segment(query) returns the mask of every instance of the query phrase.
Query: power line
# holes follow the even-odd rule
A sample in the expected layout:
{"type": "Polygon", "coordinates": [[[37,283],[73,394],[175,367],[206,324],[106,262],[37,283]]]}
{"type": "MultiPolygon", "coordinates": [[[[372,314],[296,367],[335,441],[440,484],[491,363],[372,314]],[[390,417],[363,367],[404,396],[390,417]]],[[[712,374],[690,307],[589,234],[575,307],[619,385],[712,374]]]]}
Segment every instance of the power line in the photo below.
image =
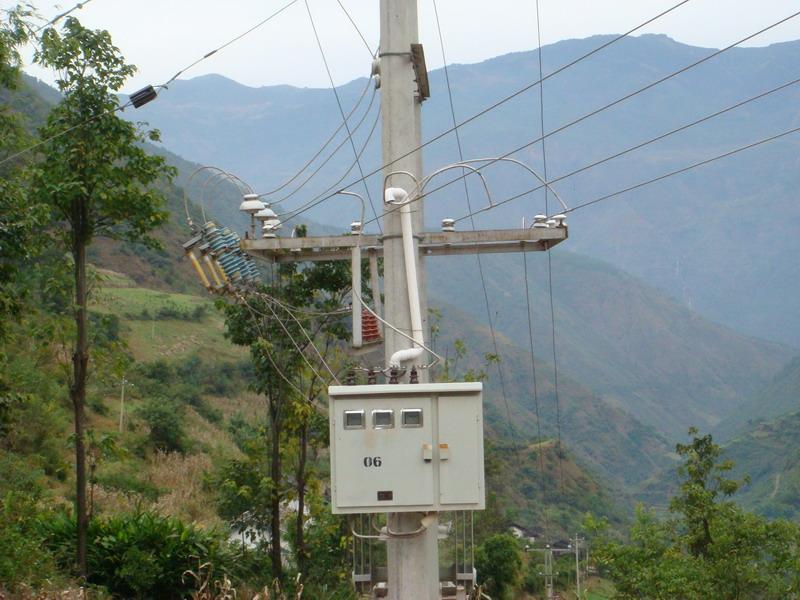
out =
{"type": "MultiPolygon", "coordinates": [[[[349,175],[358,163],[354,160],[343,174],[338,179],[308,202],[313,202],[323,197],[332,198],[339,194],[343,189],[347,189],[346,187],[342,188],[339,184],[349,175]]],[[[380,107],[378,107],[373,124],[358,154],[359,160],[363,155],[372,139],[376,130],[381,114],[380,107]]],[[[301,214],[304,210],[293,209],[279,215],[285,222],[301,214]]],[[[282,202],[285,198],[282,198],[274,203],[282,202]]],[[[331,155],[326,161],[332,159],[331,155]]],[[[363,180],[356,180],[357,183],[363,180]]]]}
{"type": "MultiPolygon", "coordinates": [[[[702,117],[696,120],[678,127],[618,152],[581,167],[548,181],[548,184],[556,183],[620,157],[693,127],[775,93],[800,83],[800,78],[790,81],[702,117]]],[[[544,184],[538,186],[516,195],[498,202],[494,202],[491,206],[480,209],[471,214],[467,214],[454,220],[457,222],[498,207],[544,188],[544,184]]]]}
{"type": "Polygon", "coordinates": [[[364,35],[347,9],[342,3],[341,0],[337,0],[337,2],[354,28],[372,58],[376,58],[377,52],[372,50],[364,35]]]}
{"type": "Polygon", "coordinates": [[[300,1],[298,0],[292,0],[279,9],[257,23],[247,30],[205,54],[179,71],[165,83],[158,87],[166,87],[184,73],[200,63],[206,60],[218,52],[224,49],[245,37],[285,11],[290,7],[300,1]]]}
{"type": "MultiPolygon", "coordinates": [[[[529,284],[527,260],[527,253],[522,251],[525,290],[526,296],[527,319],[529,335],[529,341],[531,362],[532,382],[532,389],[536,419],[537,435],[537,450],[541,481],[543,500],[547,498],[547,492],[546,477],[544,465],[544,456],[542,442],[542,434],[540,408],[536,370],[534,348],[532,305],[529,284]]],[[[545,527],[545,538],[549,539],[549,522],[546,507],[543,512],[545,527]]]]}
{"type": "Polygon", "coordinates": [[[105,116],[112,115],[118,111],[123,111],[133,103],[129,101],[112,109],[106,110],[96,114],[79,123],[39,141],[23,149],[0,160],[0,166],[22,156],[27,153],[67,134],[75,130],[83,127],[105,116]]]}
{"type": "MultiPolygon", "coordinates": [[[[379,218],[377,214],[369,188],[361,166],[359,155],[348,124],[340,97],[336,87],[320,37],[309,5],[308,0],[303,0],[309,17],[310,22],[331,86],[333,92],[346,130],[364,188],[371,208],[376,220],[379,218]]],[[[379,231],[383,232],[379,222],[378,223],[379,231]]]]}
{"type": "MultiPolygon", "coordinates": [[[[335,138],[338,133],[345,127],[343,121],[333,132],[314,155],[291,177],[274,189],[259,193],[259,197],[265,197],[271,195],[280,191],[289,185],[303,173],[324,151],[335,138]]],[[[351,118],[363,101],[369,88],[373,86],[373,93],[369,105],[371,107],[376,91],[372,83],[371,77],[369,78],[360,96],[347,116],[347,121],[351,118]]],[[[360,126],[356,125],[355,130],[360,126]]],[[[339,146],[334,152],[338,151],[339,146]]]]}
{"type": "Polygon", "coordinates": [[[617,191],[574,206],[564,212],[572,212],[595,204],[668,178],[734,155],[744,151],[776,140],[800,131],[800,127],[796,127],[771,136],[734,149],[729,151],[662,175],[636,184],[617,191]]]}
{"type": "MultiPolygon", "coordinates": [[[[702,58],[649,84],[592,111],[512,150],[491,160],[477,170],[484,169],[508,157],[540,142],[612,107],[620,104],[662,83],[694,68],[721,54],[754,38],[800,15],[800,10],[768,26],[702,58]]],[[[457,177],[427,192],[426,197],[458,181],[461,177],[457,177]]],[[[387,212],[398,210],[395,208],[391,208],[387,212]]],[[[542,79],[547,79],[551,74],[542,79]]],[[[417,200],[412,198],[411,202],[417,200]]]]}
{"type": "MultiPolygon", "coordinates": [[[[561,421],[558,370],[556,343],[556,326],[553,291],[552,286],[552,270],[551,247],[546,248],[547,256],[548,286],[552,337],[552,348],[554,379],[554,398],[555,404],[558,447],[556,452],[559,466],[559,477],[560,487],[563,492],[564,485],[562,453],[561,421]]],[[[544,83],[539,85],[541,142],[542,150],[543,175],[546,182],[548,178],[545,127],[544,88],[544,83]]],[[[543,78],[543,68],[540,13],[539,0],[535,0],[536,11],[539,77],[543,78]]],[[[549,186],[546,185],[544,194],[545,204],[545,213],[549,212],[548,200],[549,196],[549,186]]],[[[533,362],[533,341],[531,335],[531,356],[533,362]]],[[[525,273],[527,291],[527,267],[525,273]]]]}
{"type": "MultiPolygon", "coordinates": [[[[507,421],[512,438],[516,441],[517,436],[511,415],[510,408],[506,392],[505,379],[497,341],[496,333],[490,307],[490,302],[480,253],[476,253],[476,260],[485,303],[488,323],[495,355],[498,359],[496,364],[501,387],[501,393],[505,408],[507,421]]],[[[442,30],[436,0],[432,1],[444,67],[444,71],[453,126],[457,127],[457,122],[451,85],[442,30]]],[[[460,161],[464,160],[463,150],[460,133],[456,127],[454,131],[460,161]]],[[[470,212],[471,210],[471,199],[466,177],[462,178],[465,196],[470,212]]],[[[476,229],[474,219],[472,219],[472,229],[476,229]]]]}
{"type": "MultiPolygon", "coordinates": [[[[84,121],[37,142],[5,158],[0,161],[1,166],[27,153],[76,129],[83,127],[104,116],[112,114],[118,111],[122,111],[134,103],[129,101],[124,104],[89,117],[84,121]]],[[[265,24],[300,0],[291,0],[291,1],[246,31],[206,54],[182,69],[166,82],[156,87],[164,89],[182,74],[221,50],[241,39],[265,24]]],[[[52,22],[54,22],[92,0],[87,0],[77,5],[68,11],[56,17],[52,22]]]]}
{"type": "Polygon", "coordinates": [[[68,10],[61,13],[57,15],[48,22],[42,25],[33,32],[33,36],[37,34],[44,29],[54,24],[63,18],[69,15],[73,12],[77,10],[81,9],[90,2],[93,0],[85,0],[78,3],[74,6],[68,10]]]}
{"type": "MultiPolygon", "coordinates": [[[[302,189],[335,157],[338,152],[351,138],[345,137],[333,150],[304,180],[300,185],[274,202],[276,205],[289,199],[302,189]]],[[[353,135],[357,132],[369,115],[371,109],[377,94],[376,90],[374,90],[367,107],[368,108],[352,130],[353,135]]],[[[379,110],[376,114],[375,120],[367,136],[367,141],[357,155],[359,159],[363,153],[367,143],[371,140],[377,125],[379,114],[379,110]]],[[[350,167],[341,178],[337,182],[320,193],[317,197],[324,195],[344,179],[356,166],[356,161],[354,160],[350,167]]],[[[344,127],[344,121],[341,126],[344,127]]]]}
{"type": "MultiPolygon", "coordinates": [[[[366,178],[374,175],[389,167],[395,163],[413,154],[484,115],[548,79],[575,65],[652,23],[690,1],[691,0],[682,0],[666,10],[643,22],[631,29],[571,61],[539,80],[529,84],[471,116],[454,127],[444,131],[409,151],[396,157],[367,174],[366,178]]],[[[313,200],[298,208],[296,213],[292,215],[294,217],[333,197],[336,194],[331,194],[320,199],[313,200]]],[[[343,187],[347,188],[357,184],[362,180],[356,180],[343,187]]]]}

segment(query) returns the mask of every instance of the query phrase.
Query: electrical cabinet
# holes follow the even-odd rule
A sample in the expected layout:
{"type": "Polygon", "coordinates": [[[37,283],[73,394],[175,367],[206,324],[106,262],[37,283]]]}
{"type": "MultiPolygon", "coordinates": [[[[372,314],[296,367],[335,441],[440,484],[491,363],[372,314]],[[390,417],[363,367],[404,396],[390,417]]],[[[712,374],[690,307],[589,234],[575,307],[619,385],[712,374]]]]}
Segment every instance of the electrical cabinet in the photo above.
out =
{"type": "Polygon", "coordinates": [[[331,386],[329,390],[332,505],[334,513],[411,512],[458,510],[479,510],[485,507],[483,440],[482,383],[408,384],[331,386]]]}

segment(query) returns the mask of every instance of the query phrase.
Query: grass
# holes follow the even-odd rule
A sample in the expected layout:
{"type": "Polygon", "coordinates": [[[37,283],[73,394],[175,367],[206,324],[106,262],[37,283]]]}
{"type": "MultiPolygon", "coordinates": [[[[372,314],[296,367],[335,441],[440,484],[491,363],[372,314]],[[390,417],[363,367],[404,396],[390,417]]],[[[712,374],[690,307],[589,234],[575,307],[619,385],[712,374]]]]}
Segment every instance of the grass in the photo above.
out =
{"type": "Polygon", "coordinates": [[[138,287],[131,287],[132,280],[112,271],[104,271],[105,285],[95,296],[92,310],[99,313],[117,315],[127,329],[125,337],[134,358],[141,363],[161,359],[174,362],[195,352],[210,363],[233,361],[246,357],[246,351],[230,343],[224,336],[224,320],[216,310],[210,298],[185,294],[170,293],[138,287]],[[201,318],[194,320],[171,318],[154,318],[160,310],[172,308],[188,313],[199,307],[207,309],[201,318]]]}

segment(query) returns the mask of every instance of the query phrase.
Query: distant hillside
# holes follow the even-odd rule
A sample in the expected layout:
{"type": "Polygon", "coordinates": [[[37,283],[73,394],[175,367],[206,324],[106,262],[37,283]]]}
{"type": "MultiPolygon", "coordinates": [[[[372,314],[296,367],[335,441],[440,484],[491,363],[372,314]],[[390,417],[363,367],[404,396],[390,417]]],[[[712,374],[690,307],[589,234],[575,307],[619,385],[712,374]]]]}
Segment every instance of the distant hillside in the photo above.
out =
{"type": "MultiPolygon", "coordinates": [[[[749,335],[769,338],[800,348],[800,261],[790,259],[800,253],[800,204],[796,197],[800,176],[795,164],[800,138],[790,137],[571,215],[570,249],[611,263],[639,277],[703,315],[749,335]]],[[[341,122],[331,90],[279,87],[249,88],[215,75],[176,82],[155,101],[135,114],[162,129],[166,146],[190,160],[230,168],[261,190],[273,188],[297,171],[341,122]]],[[[800,41],[759,48],[735,49],[548,139],[548,173],[551,179],[796,78],[800,41]]],[[[556,185],[571,206],[795,126],[800,86],[796,86],[556,185]]],[[[710,54],[711,50],[683,45],[661,35],[645,35],[621,41],[545,82],[545,129],[552,130],[710,54]]],[[[520,52],[469,65],[452,65],[450,72],[458,119],[462,120],[539,77],[536,52],[520,52]]],[[[466,157],[494,156],[539,137],[539,96],[534,88],[461,129],[462,143],[466,157]]],[[[443,70],[430,72],[432,96],[423,106],[425,140],[452,126],[443,70]]],[[[353,162],[350,145],[346,144],[309,185],[280,206],[296,207],[338,180],[353,162]]],[[[550,72],[609,40],[609,35],[561,42],[542,48],[544,72],[550,72]]],[[[461,185],[453,185],[428,197],[426,212],[429,225],[435,228],[442,217],[460,217],[468,212],[461,185]]],[[[478,226],[508,226],[545,209],[542,195],[517,201],[477,217],[478,226]]],[[[533,178],[511,167],[500,167],[489,178],[496,200],[534,186],[533,178]]],[[[427,170],[457,161],[456,141],[450,135],[424,149],[427,170]]],[[[315,221],[345,224],[356,214],[337,200],[322,204],[309,215],[315,221]]],[[[367,80],[360,79],[341,86],[339,93],[346,108],[354,105],[367,80]]],[[[377,135],[363,157],[365,171],[380,165],[377,135]]],[[[517,155],[537,168],[542,162],[538,144],[517,155]]],[[[476,182],[471,194],[474,208],[488,204],[476,182]]],[[[365,139],[375,114],[374,109],[355,137],[359,144],[365,139]]],[[[380,178],[371,179],[373,197],[379,198],[380,178]]],[[[366,113],[367,99],[356,112],[356,120],[366,113]]],[[[345,177],[344,184],[357,179],[355,170],[345,177]]]]}
{"type": "Polygon", "coordinates": [[[527,444],[516,446],[500,446],[489,443],[486,452],[486,469],[487,489],[497,494],[497,507],[491,509],[501,511],[517,524],[537,531],[539,535],[547,534],[552,539],[558,536],[568,537],[587,513],[606,516],[614,527],[622,524],[629,513],[629,507],[620,502],[619,496],[611,493],[608,486],[596,480],[592,475],[575,462],[569,452],[565,451],[559,461],[556,443],[550,440],[537,444],[527,444]],[[549,531],[544,531],[547,524],[549,531]]]}
{"type": "Polygon", "coordinates": [[[767,423],[760,424],[753,430],[736,438],[726,448],[726,456],[735,462],[737,476],[749,475],[750,481],[736,497],[742,504],[760,513],[773,517],[800,518],[800,410],[767,423]]]}
{"type": "Polygon", "coordinates": [[[768,421],[787,414],[800,410],[800,355],[783,368],[767,386],[718,425],[715,430],[720,439],[727,439],[736,434],[750,430],[761,421],[768,421]]]}
{"type": "MultiPolygon", "coordinates": [[[[683,439],[690,425],[708,430],[760,390],[792,355],[779,345],[750,338],[710,322],[637,279],[605,263],[565,251],[569,241],[556,248],[552,254],[557,353],[561,370],[604,398],[605,404],[623,409],[672,440],[683,439]]],[[[528,338],[523,262],[520,256],[491,255],[482,257],[496,327],[515,345],[526,349],[528,338]]],[[[480,322],[486,322],[485,306],[474,257],[449,257],[429,260],[431,293],[441,302],[451,302],[480,322]]],[[[549,364],[541,365],[540,374],[552,375],[552,336],[545,255],[531,252],[527,258],[534,319],[534,339],[537,358],[545,358],[549,364]]],[[[507,369],[511,378],[517,372],[507,369]]]]}
{"type": "MultiPolygon", "coordinates": [[[[668,457],[671,446],[657,430],[643,424],[624,410],[599,397],[585,386],[575,381],[567,368],[560,373],[559,404],[557,409],[551,363],[537,356],[537,386],[542,440],[557,439],[559,434],[557,414],[560,410],[560,429],[563,442],[581,466],[600,476],[605,482],[614,486],[618,493],[625,489],[631,489],[654,472],[671,463],[668,457]]],[[[503,400],[501,383],[496,368],[485,361],[485,354],[493,351],[488,327],[474,323],[475,319],[456,307],[437,304],[443,315],[435,347],[453,361],[454,341],[459,338],[466,346],[466,356],[454,362],[452,375],[459,377],[469,370],[487,374],[484,409],[490,438],[498,440],[505,446],[524,446],[539,441],[536,417],[536,406],[531,383],[529,353],[514,344],[502,333],[498,335],[498,344],[503,366],[507,405],[503,400]]]]}

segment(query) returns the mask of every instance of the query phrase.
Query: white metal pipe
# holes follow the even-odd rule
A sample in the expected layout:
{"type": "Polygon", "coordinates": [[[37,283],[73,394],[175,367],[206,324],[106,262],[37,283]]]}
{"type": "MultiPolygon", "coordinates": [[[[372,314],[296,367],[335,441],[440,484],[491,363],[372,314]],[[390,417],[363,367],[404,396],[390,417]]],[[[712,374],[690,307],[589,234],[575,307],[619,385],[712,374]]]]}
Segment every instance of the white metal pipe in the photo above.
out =
{"type": "Polygon", "coordinates": [[[423,351],[424,341],[417,269],[417,254],[415,250],[411,212],[408,193],[403,188],[390,187],[385,190],[385,203],[400,205],[401,227],[408,298],[410,315],[412,339],[417,347],[399,350],[392,354],[389,361],[389,366],[399,366],[404,362],[419,358],[423,351]]]}
{"type": "Polygon", "coordinates": [[[421,347],[424,343],[417,271],[417,256],[415,250],[410,206],[406,201],[401,208],[401,222],[406,276],[408,285],[408,290],[410,313],[412,328],[412,336],[417,344],[421,347]]]}
{"type": "Polygon", "coordinates": [[[361,267],[361,248],[357,245],[352,248],[351,262],[352,284],[352,344],[354,348],[360,348],[362,345],[362,312],[361,297],[362,289],[361,282],[362,278],[361,267]]]}

